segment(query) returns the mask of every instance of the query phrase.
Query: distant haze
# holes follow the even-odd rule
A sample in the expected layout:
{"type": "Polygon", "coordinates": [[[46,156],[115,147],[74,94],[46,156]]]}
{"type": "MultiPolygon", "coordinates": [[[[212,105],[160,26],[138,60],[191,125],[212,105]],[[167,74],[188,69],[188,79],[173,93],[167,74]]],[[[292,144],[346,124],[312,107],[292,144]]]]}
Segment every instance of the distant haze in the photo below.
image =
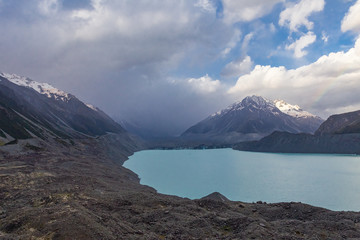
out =
{"type": "Polygon", "coordinates": [[[234,102],[254,94],[273,99],[282,99],[291,104],[298,104],[305,110],[325,118],[332,114],[360,109],[360,41],[358,37],[360,30],[360,1],[292,0],[196,0],[172,1],[154,0],[150,1],[104,0],[26,0],[10,1],[0,0],[0,71],[26,76],[40,82],[46,82],[102,109],[116,120],[127,121],[161,135],[176,135],[202,119],[234,102]]]}

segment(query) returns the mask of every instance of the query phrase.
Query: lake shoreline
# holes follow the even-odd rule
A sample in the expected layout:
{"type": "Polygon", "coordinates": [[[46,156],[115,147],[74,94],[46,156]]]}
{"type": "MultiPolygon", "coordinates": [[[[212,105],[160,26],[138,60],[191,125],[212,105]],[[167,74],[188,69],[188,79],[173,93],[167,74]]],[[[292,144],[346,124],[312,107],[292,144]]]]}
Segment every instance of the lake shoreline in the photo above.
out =
{"type": "Polygon", "coordinates": [[[221,149],[209,149],[210,153],[203,158],[201,153],[206,150],[197,152],[198,149],[164,150],[149,150],[137,152],[123,165],[138,174],[140,179],[140,183],[154,188],[160,193],[167,194],[194,199],[198,199],[213,192],[219,192],[233,201],[255,202],[264,201],[273,203],[280,202],[300,202],[330,209],[334,211],[360,211],[360,205],[356,201],[344,200],[337,198],[336,189],[343,195],[351,198],[351,191],[354,192],[352,198],[358,199],[356,181],[346,175],[357,174],[352,169],[360,164],[356,155],[334,154],[257,153],[249,152],[243,152],[225,148],[221,149]],[[236,157],[245,158],[236,161],[232,160],[222,159],[222,155],[232,158],[236,157]],[[211,176],[202,175],[197,169],[204,169],[201,171],[208,171],[211,176]],[[230,170],[216,164],[229,164],[230,170]],[[238,175],[240,170],[243,176],[238,176],[232,180],[231,175],[238,175]],[[212,159],[212,155],[216,155],[222,162],[212,159]],[[204,159],[194,165],[195,158],[204,159]],[[181,153],[179,159],[174,154],[181,153]],[[128,161],[140,161],[138,164],[128,161]],[[225,177],[216,173],[214,171],[222,173],[225,177]],[[191,180],[182,179],[182,175],[191,180]],[[181,164],[175,161],[186,161],[181,164]],[[311,166],[314,162],[318,162],[315,166],[311,166]],[[205,185],[197,184],[200,182],[206,183],[205,185]],[[343,166],[346,162],[350,167],[343,166]],[[331,182],[331,188],[326,184],[331,182]],[[157,161],[150,161],[155,157],[157,161]],[[272,166],[280,163],[278,167],[272,166]],[[204,165],[209,165],[205,170],[204,165]],[[322,165],[328,165],[325,169],[322,165]],[[215,169],[209,169],[211,165],[215,169]],[[337,171],[345,171],[341,174],[337,171]],[[158,177],[152,177],[152,173],[158,177]],[[338,180],[332,179],[337,176],[338,180]],[[148,157],[143,155],[149,153],[148,157]],[[280,170],[283,164],[284,169],[280,170]],[[325,189],[332,189],[330,192],[325,189]],[[340,186],[345,184],[345,188],[340,186]],[[302,168],[304,173],[300,172],[302,168]],[[186,159],[191,157],[192,160],[186,159]],[[274,188],[276,190],[268,190],[274,188]],[[182,174],[184,172],[189,174],[182,174]]]}

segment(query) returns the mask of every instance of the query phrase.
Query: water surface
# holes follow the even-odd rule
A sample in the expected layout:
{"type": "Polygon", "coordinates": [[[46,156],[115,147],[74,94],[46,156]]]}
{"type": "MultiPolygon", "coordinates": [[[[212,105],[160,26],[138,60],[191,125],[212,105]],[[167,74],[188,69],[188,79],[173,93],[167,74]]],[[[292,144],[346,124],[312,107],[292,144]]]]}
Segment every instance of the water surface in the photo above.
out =
{"type": "Polygon", "coordinates": [[[149,150],[136,153],[123,165],[138,174],[141,179],[141,184],[149,185],[161,193],[175,195],[194,199],[202,197],[216,191],[221,193],[232,200],[248,202],[264,201],[269,202],[301,202],[334,210],[341,210],[360,211],[360,157],[348,155],[300,154],[279,154],[243,152],[230,149],[219,149],[215,150],[149,150]]]}

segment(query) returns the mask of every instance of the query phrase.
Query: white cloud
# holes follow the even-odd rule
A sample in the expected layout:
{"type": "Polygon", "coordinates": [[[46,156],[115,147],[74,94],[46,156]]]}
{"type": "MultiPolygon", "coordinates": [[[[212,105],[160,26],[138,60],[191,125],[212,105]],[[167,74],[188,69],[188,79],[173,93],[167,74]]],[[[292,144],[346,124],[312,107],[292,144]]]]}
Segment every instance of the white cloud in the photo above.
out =
{"type": "Polygon", "coordinates": [[[243,52],[247,52],[248,48],[250,42],[254,36],[254,33],[252,32],[248,34],[247,34],[244,38],[242,46],[242,50],[243,52]]]}
{"type": "Polygon", "coordinates": [[[226,47],[222,52],[221,55],[224,57],[226,57],[235,46],[236,48],[236,46],[240,40],[241,38],[241,31],[239,29],[235,29],[234,32],[233,36],[228,43],[226,47]]]}
{"type": "Polygon", "coordinates": [[[315,12],[319,12],[323,10],[325,5],[325,1],[323,0],[301,0],[300,2],[287,8],[280,13],[279,25],[282,26],[286,26],[292,31],[298,31],[298,27],[304,26],[309,30],[313,29],[313,25],[314,23],[308,20],[308,18],[311,14],[315,12]]]}
{"type": "Polygon", "coordinates": [[[316,35],[312,32],[308,32],[307,34],[303,36],[299,39],[290,45],[286,46],[286,49],[289,50],[293,50],[294,52],[294,57],[297,58],[301,58],[307,55],[308,53],[307,51],[303,50],[303,49],[307,47],[316,41],[316,35]]]}
{"type": "Polygon", "coordinates": [[[360,98],[358,91],[360,84],[360,39],[358,39],[354,47],[346,52],[338,52],[323,56],[313,63],[296,69],[289,70],[284,67],[279,67],[263,66],[257,65],[252,72],[239,78],[236,84],[227,92],[237,99],[252,94],[257,94],[272,98],[282,98],[290,102],[297,103],[305,109],[312,111],[326,117],[330,114],[339,113],[342,109],[353,110],[358,110],[359,104],[354,104],[360,102],[360,98]]]}
{"type": "Polygon", "coordinates": [[[253,62],[249,56],[246,56],[246,57],[238,61],[234,61],[227,64],[222,71],[221,74],[224,77],[236,77],[240,76],[244,74],[248,74],[251,70],[254,63],[253,62]]]}
{"type": "Polygon", "coordinates": [[[244,21],[251,21],[262,17],[270,12],[275,4],[285,1],[283,0],[254,0],[250,1],[246,0],[223,0],[224,16],[224,21],[229,24],[244,21]]]}
{"type": "Polygon", "coordinates": [[[197,7],[199,7],[206,11],[213,13],[217,12],[216,11],[216,9],[211,0],[198,0],[196,4],[194,5],[197,7]]]}
{"type": "Polygon", "coordinates": [[[221,86],[221,82],[218,80],[214,80],[210,77],[207,75],[204,76],[199,78],[191,78],[187,80],[188,84],[190,85],[192,89],[198,93],[203,94],[207,94],[212,93],[218,90],[221,86]]]}
{"type": "Polygon", "coordinates": [[[323,32],[322,30],[322,41],[323,39],[324,43],[327,43],[329,39],[329,37],[324,30],[323,32]]]}
{"type": "Polygon", "coordinates": [[[349,31],[353,31],[357,33],[360,33],[360,0],[358,0],[349,10],[342,21],[341,28],[342,31],[344,32],[349,31]]]}
{"type": "Polygon", "coordinates": [[[275,33],[276,32],[276,28],[274,24],[272,22],[271,24],[270,22],[269,27],[271,33],[275,33]]]}

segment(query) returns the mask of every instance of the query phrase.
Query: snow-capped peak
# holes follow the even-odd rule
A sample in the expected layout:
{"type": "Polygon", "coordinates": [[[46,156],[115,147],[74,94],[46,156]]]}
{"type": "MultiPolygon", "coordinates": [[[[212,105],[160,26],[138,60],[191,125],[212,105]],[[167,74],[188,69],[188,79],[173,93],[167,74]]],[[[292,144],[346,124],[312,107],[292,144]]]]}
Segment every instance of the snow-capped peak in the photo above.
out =
{"type": "Polygon", "coordinates": [[[254,96],[249,96],[243,99],[241,103],[244,106],[251,106],[258,109],[271,109],[275,108],[274,102],[270,100],[262,97],[260,96],[252,95],[254,96]]]}
{"type": "Polygon", "coordinates": [[[249,96],[245,98],[241,101],[239,101],[227,107],[227,108],[217,112],[211,115],[210,117],[213,117],[220,116],[232,111],[238,111],[242,110],[247,107],[251,107],[250,106],[254,109],[267,109],[271,111],[276,107],[272,101],[268,99],[258,96],[252,95],[254,96],[249,96]]]}
{"type": "Polygon", "coordinates": [[[297,105],[293,105],[289,104],[282,100],[270,100],[262,97],[253,95],[254,96],[249,96],[245,98],[241,101],[237,102],[222,110],[215,113],[210,116],[211,118],[221,116],[230,112],[243,110],[244,108],[248,108],[252,111],[257,109],[260,110],[264,110],[272,112],[272,114],[279,114],[281,112],[292,117],[299,118],[320,118],[308,112],[303,110],[297,105]]]}
{"type": "Polygon", "coordinates": [[[308,112],[303,110],[297,105],[293,105],[289,104],[282,100],[275,100],[274,103],[278,109],[284,113],[293,117],[299,118],[316,117],[316,116],[308,112]]]}
{"type": "Polygon", "coordinates": [[[13,74],[1,73],[0,71],[0,76],[7,79],[11,82],[17,85],[26,87],[31,88],[38,92],[38,93],[46,95],[47,97],[57,99],[55,100],[68,101],[71,97],[71,95],[56,88],[46,83],[41,83],[37,82],[25,77],[16,75],[17,74],[13,74]]]}

